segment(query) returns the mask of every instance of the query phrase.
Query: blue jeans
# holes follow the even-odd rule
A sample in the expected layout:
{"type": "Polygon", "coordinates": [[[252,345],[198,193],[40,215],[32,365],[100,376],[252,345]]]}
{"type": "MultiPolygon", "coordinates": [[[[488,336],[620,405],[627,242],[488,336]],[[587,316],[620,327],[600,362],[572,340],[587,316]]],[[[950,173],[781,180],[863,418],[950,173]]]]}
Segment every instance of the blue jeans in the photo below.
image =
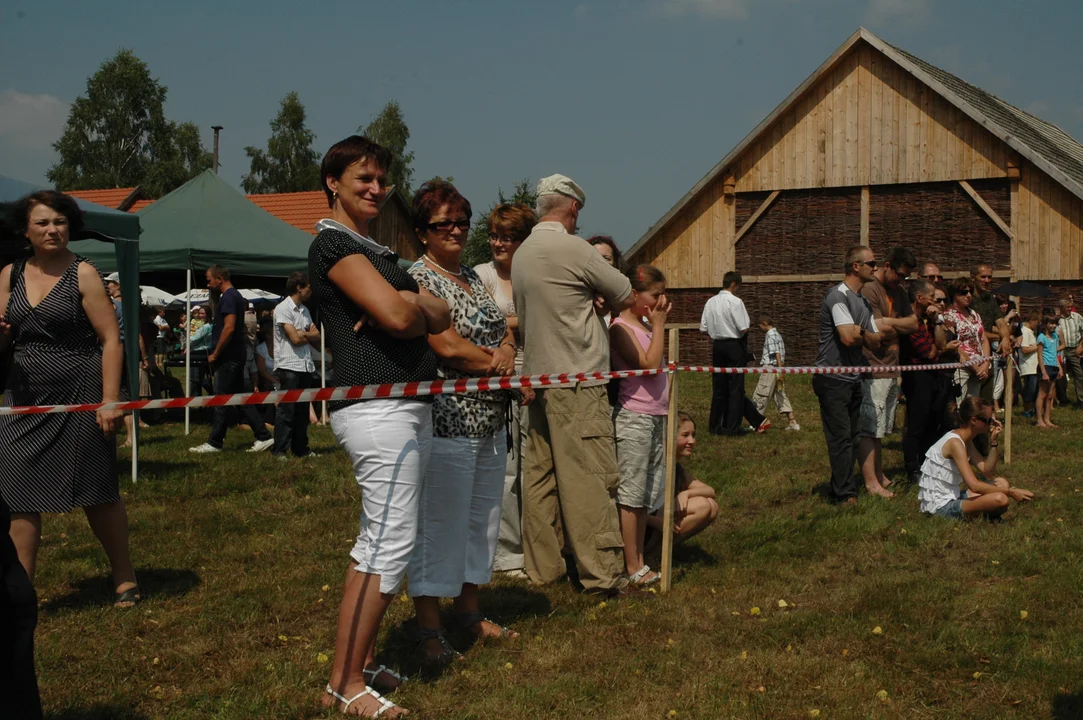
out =
{"type": "MultiPolygon", "coordinates": [[[[239,393],[244,393],[244,383],[245,361],[219,361],[213,365],[214,378],[213,379],[215,395],[239,393]]],[[[235,422],[234,407],[216,406],[213,410],[211,430],[208,443],[221,450],[229,426],[235,422]]],[[[270,439],[271,435],[266,429],[257,407],[252,405],[240,407],[246,422],[253,430],[256,440],[261,441],[270,439]]]]}
{"type": "Polygon", "coordinates": [[[933,515],[950,519],[959,519],[963,517],[963,511],[961,505],[963,499],[956,499],[945,504],[933,511],[933,515]]]}
{"type": "MultiPolygon", "coordinates": [[[[295,456],[300,457],[309,454],[308,433],[310,402],[280,403],[275,409],[274,437],[275,441],[272,451],[272,455],[285,455],[287,450],[291,450],[295,456]]],[[[314,386],[314,374],[305,372],[300,372],[284,369],[276,369],[275,373],[281,382],[281,390],[306,389],[314,386]]]]}

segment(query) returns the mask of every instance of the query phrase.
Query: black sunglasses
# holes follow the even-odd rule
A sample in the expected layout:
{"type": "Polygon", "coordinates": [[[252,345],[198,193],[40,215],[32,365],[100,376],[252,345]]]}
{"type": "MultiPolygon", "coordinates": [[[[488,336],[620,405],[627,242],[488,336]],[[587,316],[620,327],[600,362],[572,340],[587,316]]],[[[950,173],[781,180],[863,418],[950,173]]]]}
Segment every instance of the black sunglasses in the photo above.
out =
{"type": "Polygon", "coordinates": [[[939,283],[943,279],[942,275],[931,274],[929,275],[921,276],[927,280],[934,283],[939,283]]]}
{"type": "Polygon", "coordinates": [[[463,231],[468,231],[470,228],[470,222],[467,220],[447,220],[426,224],[426,228],[432,231],[444,233],[450,232],[453,228],[457,228],[463,231]]]}
{"type": "Polygon", "coordinates": [[[874,260],[870,261],[858,262],[855,264],[865,265],[874,270],[878,268],[878,262],[874,260]]]}

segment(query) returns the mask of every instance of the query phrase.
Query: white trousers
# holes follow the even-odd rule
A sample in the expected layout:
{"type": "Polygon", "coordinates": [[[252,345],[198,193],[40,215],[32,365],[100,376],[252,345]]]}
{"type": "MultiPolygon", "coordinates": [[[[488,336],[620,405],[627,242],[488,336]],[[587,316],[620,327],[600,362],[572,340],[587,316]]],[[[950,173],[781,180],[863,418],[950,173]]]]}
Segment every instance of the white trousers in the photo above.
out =
{"type": "Polygon", "coordinates": [[[494,436],[483,438],[434,438],[429,467],[424,479],[419,510],[417,540],[408,568],[409,581],[407,591],[411,597],[458,597],[464,583],[481,585],[490,582],[500,524],[507,450],[506,433],[502,427],[494,436]]]}
{"type": "Polygon", "coordinates": [[[418,525],[418,509],[424,475],[428,465],[432,442],[432,403],[405,399],[364,400],[331,413],[331,429],[349,456],[362,496],[360,531],[350,555],[356,563],[356,571],[380,576],[380,592],[387,594],[398,592],[414,549],[418,525]]]}

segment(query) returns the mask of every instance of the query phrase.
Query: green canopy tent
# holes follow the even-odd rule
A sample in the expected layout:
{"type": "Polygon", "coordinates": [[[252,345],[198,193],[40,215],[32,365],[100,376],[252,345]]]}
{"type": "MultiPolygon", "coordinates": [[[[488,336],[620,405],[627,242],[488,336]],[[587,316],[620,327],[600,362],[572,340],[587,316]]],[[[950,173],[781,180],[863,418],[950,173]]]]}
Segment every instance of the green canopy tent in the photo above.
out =
{"type": "MultiPolygon", "coordinates": [[[[119,272],[122,297],[140,298],[139,272],[140,268],[140,219],[134,215],[101,206],[75,198],[84,215],[84,229],[78,242],[71,242],[70,247],[73,251],[94,261],[102,272],[119,272]],[[111,243],[112,247],[103,246],[102,242],[111,243]]],[[[138,300],[124,304],[123,322],[126,327],[137,330],[125,333],[125,363],[128,371],[129,385],[138,382],[140,355],[138,346],[139,304],[138,300]]],[[[45,188],[0,175],[0,211],[7,219],[12,204],[28,194],[45,188]]],[[[28,254],[26,239],[17,235],[8,223],[0,223],[0,260],[4,265],[28,254]]],[[[137,479],[137,438],[133,438],[132,481],[137,479]]],[[[133,424],[133,432],[138,433],[138,416],[133,424]]],[[[137,399],[138,391],[129,395],[137,399]]]]}
{"type": "MultiPolygon", "coordinates": [[[[313,237],[259,208],[211,170],[207,170],[137,213],[143,232],[140,244],[140,268],[142,272],[165,271],[182,271],[186,273],[188,294],[191,294],[193,272],[218,264],[227,267],[232,274],[274,277],[285,277],[297,270],[307,268],[308,252],[313,237]]],[[[109,269],[111,258],[98,248],[88,247],[77,250],[104,267],[109,269]]],[[[190,395],[190,358],[186,355],[185,394],[190,395]]],[[[190,432],[189,413],[186,408],[185,433],[190,432]]],[[[190,303],[186,308],[186,316],[191,317],[190,303]]]]}

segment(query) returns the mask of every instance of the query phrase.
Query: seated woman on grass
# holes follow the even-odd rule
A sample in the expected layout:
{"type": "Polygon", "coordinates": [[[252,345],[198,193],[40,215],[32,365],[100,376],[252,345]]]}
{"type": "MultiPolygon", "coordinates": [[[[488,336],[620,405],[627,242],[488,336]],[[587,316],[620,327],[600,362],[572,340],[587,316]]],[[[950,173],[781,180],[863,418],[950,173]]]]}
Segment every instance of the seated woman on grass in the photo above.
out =
{"type": "MultiPolygon", "coordinates": [[[[678,432],[676,448],[678,463],[676,467],[676,504],[674,508],[674,545],[683,542],[706,529],[717,517],[719,509],[714,488],[696,479],[679,461],[691,458],[696,442],[696,423],[686,412],[678,412],[678,432]]],[[[663,507],[655,507],[647,518],[648,537],[645,542],[645,552],[649,552],[660,546],[662,537],[663,517],[663,507]]]]}
{"type": "Polygon", "coordinates": [[[1006,511],[1011,499],[1022,503],[1035,497],[1031,491],[1011,487],[1003,477],[996,477],[991,483],[979,480],[970,465],[974,465],[986,478],[994,475],[998,454],[998,438],[1003,428],[993,415],[991,403],[977,396],[968,396],[959,404],[956,419],[956,429],[947,433],[930,448],[921,469],[919,497],[921,512],[953,519],[977,517],[998,518],[1006,511]],[[974,445],[974,438],[984,435],[989,437],[989,455],[982,456],[974,445]]]}

